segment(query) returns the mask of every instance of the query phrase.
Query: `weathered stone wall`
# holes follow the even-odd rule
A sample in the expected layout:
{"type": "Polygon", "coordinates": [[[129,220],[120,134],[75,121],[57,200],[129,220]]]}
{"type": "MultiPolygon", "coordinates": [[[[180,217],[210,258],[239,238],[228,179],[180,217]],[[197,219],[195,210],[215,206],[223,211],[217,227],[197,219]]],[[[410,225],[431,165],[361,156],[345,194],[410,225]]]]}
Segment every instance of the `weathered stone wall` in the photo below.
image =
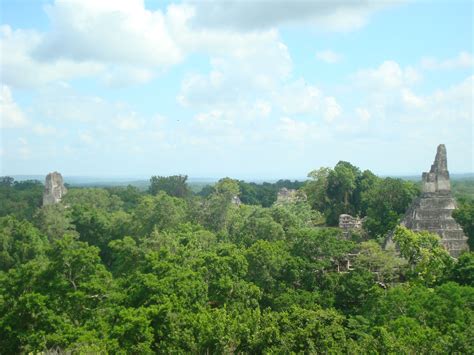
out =
{"type": "Polygon", "coordinates": [[[442,144],[438,146],[437,152],[434,163],[433,163],[429,172],[424,172],[422,175],[422,192],[427,193],[450,194],[451,188],[449,174],[447,167],[447,154],[445,145],[442,144]]]}
{"type": "Polygon", "coordinates": [[[283,187],[278,191],[277,196],[276,204],[293,203],[301,201],[306,201],[307,197],[305,193],[300,190],[290,189],[283,187]]]}
{"type": "Polygon", "coordinates": [[[45,181],[45,187],[43,195],[43,206],[53,204],[60,202],[63,196],[67,193],[67,189],[64,185],[64,182],[61,174],[57,172],[52,172],[47,175],[45,181]]]}
{"type": "Polygon", "coordinates": [[[362,227],[362,219],[346,214],[341,214],[339,217],[339,227],[343,229],[361,229],[362,227]]]}
{"type": "Polygon", "coordinates": [[[349,236],[352,231],[357,232],[362,232],[363,230],[363,223],[365,219],[365,218],[362,219],[358,217],[354,217],[348,214],[341,214],[339,217],[339,228],[341,228],[344,236],[349,236]]]}

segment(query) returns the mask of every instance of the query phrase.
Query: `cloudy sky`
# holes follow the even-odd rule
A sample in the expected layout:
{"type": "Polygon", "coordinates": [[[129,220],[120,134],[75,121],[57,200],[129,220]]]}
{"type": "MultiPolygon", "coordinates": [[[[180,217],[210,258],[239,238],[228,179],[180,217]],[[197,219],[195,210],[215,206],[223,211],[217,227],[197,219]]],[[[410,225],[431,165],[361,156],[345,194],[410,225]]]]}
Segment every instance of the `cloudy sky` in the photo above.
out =
{"type": "Polygon", "coordinates": [[[3,0],[1,4],[0,31],[0,56],[1,174],[42,174],[56,170],[66,175],[143,177],[181,173],[196,177],[281,178],[304,177],[310,170],[323,166],[333,166],[341,159],[379,174],[418,174],[430,168],[438,143],[446,143],[450,172],[473,172],[473,6],[471,1],[219,1],[174,2],[127,0],[86,0],[26,1],[3,0]]]}

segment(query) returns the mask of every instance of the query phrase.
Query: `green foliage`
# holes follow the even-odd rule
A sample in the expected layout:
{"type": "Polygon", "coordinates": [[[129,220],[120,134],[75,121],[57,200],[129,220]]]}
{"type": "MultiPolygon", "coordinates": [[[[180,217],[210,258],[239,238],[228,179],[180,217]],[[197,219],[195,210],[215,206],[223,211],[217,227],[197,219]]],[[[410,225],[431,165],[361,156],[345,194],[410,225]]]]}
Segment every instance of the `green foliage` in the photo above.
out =
{"type": "Polygon", "coordinates": [[[44,186],[41,182],[35,180],[17,181],[10,177],[6,176],[0,178],[0,217],[11,214],[19,219],[24,219],[31,220],[36,211],[41,205],[44,186]]]}
{"type": "Polygon", "coordinates": [[[352,214],[356,214],[356,210],[353,205],[350,203],[353,198],[357,186],[356,184],[357,180],[360,175],[360,170],[356,167],[349,163],[344,161],[340,161],[336,165],[334,169],[329,172],[327,179],[327,196],[330,202],[332,208],[327,211],[327,223],[330,225],[336,225],[339,219],[339,215],[343,213],[352,214]]]}
{"type": "Polygon", "coordinates": [[[347,162],[341,161],[332,169],[323,167],[308,174],[309,180],[303,188],[308,197],[308,203],[316,210],[324,214],[327,225],[334,226],[338,224],[340,214],[350,214],[354,216],[367,217],[364,226],[370,237],[382,239],[390,231],[395,227],[413,199],[419,194],[418,186],[412,182],[389,178],[381,179],[368,170],[361,173],[360,169],[347,162]]]}
{"type": "Polygon", "coordinates": [[[400,273],[402,268],[406,265],[406,261],[395,255],[394,251],[383,251],[379,244],[372,240],[363,242],[359,245],[359,249],[356,257],[353,262],[353,265],[356,270],[365,270],[376,274],[376,280],[383,283],[396,281],[400,273]]]}
{"type": "Polygon", "coordinates": [[[149,195],[142,197],[139,204],[133,214],[134,227],[140,237],[151,233],[154,229],[163,230],[172,228],[177,226],[184,221],[186,212],[185,209],[186,204],[184,200],[169,195],[162,191],[155,196],[149,196],[149,195]]]}
{"type": "Polygon", "coordinates": [[[382,237],[388,232],[394,229],[412,201],[419,193],[417,186],[413,183],[399,179],[387,178],[377,181],[372,187],[362,194],[361,198],[367,209],[367,219],[364,226],[372,237],[382,237]]]}
{"type": "Polygon", "coordinates": [[[114,211],[121,209],[123,205],[123,201],[117,195],[113,195],[105,189],[99,188],[77,188],[69,190],[62,200],[64,205],[80,205],[91,208],[95,208],[102,209],[109,212],[114,211]]]}
{"type": "Polygon", "coordinates": [[[440,239],[438,235],[427,233],[429,232],[416,232],[409,230],[399,225],[395,230],[393,239],[399,246],[401,255],[406,259],[411,267],[411,277],[415,278],[426,285],[431,285],[439,283],[448,275],[453,265],[453,260],[447,251],[439,243],[440,239]]]}
{"type": "Polygon", "coordinates": [[[166,177],[162,176],[152,176],[150,180],[149,194],[155,195],[161,191],[165,192],[170,196],[182,198],[186,197],[190,194],[190,190],[187,184],[187,175],[175,175],[166,177]]]}
{"type": "MultiPolygon", "coordinates": [[[[17,205],[18,211],[0,218],[0,348],[2,353],[74,353],[162,354],[256,353],[473,353],[474,316],[473,253],[465,253],[456,261],[441,247],[437,236],[396,228],[394,238],[400,248],[400,256],[382,249],[376,241],[346,240],[339,229],[324,226],[325,219],[332,224],[340,210],[367,217],[373,222],[372,238],[385,233],[417,192],[413,184],[394,179],[381,179],[346,162],[341,162],[333,169],[323,169],[310,173],[311,179],[302,187],[300,182],[282,181],[272,184],[249,184],[227,178],[221,180],[204,195],[183,194],[160,188],[152,194],[132,188],[82,189],[71,188],[62,203],[40,208],[40,199],[17,205]],[[282,187],[303,189],[309,199],[275,204],[276,192],[282,187]]],[[[25,201],[22,196],[34,196],[38,187],[36,183],[17,186],[11,179],[4,179],[5,201],[25,201]]],[[[163,179],[182,187],[183,180],[163,179]]]]}
{"type": "Polygon", "coordinates": [[[259,287],[263,290],[265,294],[271,294],[278,289],[280,280],[283,278],[284,268],[290,256],[289,252],[286,248],[283,242],[258,241],[247,250],[246,255],[249,266],[248,278],[259,287]]]}
{"type": "Polygon", "coordinates": [[[308,200],[312,208],[319,211],[325,211],[329,201],[327,194],[328,182],[328,177],[331,171],[331,168],[320,168],[320,169],[312,171],[307,176],[312,180],[308,180],[305,186],[304,185],[304,190],[307,195],[308,200]]]}
{"type": "Polygon", "coordinates": [[[416,352],[431,353],[471,353],[474,346],[472,330],[472,325],[474,321],[474,314],[471,303],[474,299],[474,288],[460,286],[455,283],[446,283],[433,289],[419,285],[405,284],[394,287],[381,295],[365,312],[366,316],[371,319],[376,330],[375,334],[378,339],[378,352],[387,352],[400,351],[410,353],[416,352]]]}
{"type": "Polygon", "coordinates": [[[99,338],[92,337],[97,341],[100,337],[100,315],[99,310],[107,311],[110,292],[114,288],[112,278],[100,261],[98,249],[77,241],[71,236],[66,236],[62,239],[54,241],[49,247],[44,258],[40,257],[10,269],[8,273],[0,274],[0,292],[2,296],[0,304],[0,346],[6,353],[37,352],[52,348],[66,349],[82,338],[97,334],[99,338]]]}
{"type": "Polygon", "coordinates": [[[47,205],[40,208],[35,215],[34,218],[35,225],[39,228],[41,232],[48,236],[52,240],[61,238],[66,234],[76,235],[75,226],[72,222],[71,211],[62,204],[60,202],[59,204],[47,205]]]}
{"type": "Polygon", "coordinates": [[[123,202],[123,206],[124,210],[129,211],[134,209],[138,205],[140,198],[143,194],[140,189],[131,185],[124,187],[116,186],[118,187],[110,187],[106,189],[111,195],[119,197],[123,202]]]}
{"type": "Polygon", "coordinates": [[[204,225],[215,232],[227,232],[229,225],[230,219],[232,215],[238,207],[233,203],[233,199],[239,196],[239,186],[237,181],[229,178],[223,178],[215,185],[213,193],[209,195],[204,204],[204,225]]]}
{"type": "Polygon", "coordinates": [[[456,199],[464,199],[472,201],[474,201],[474,178],[471,176],[470,178],[466,178],[456,179],[452,178],[451,181],[451,188],[456,199]]]}
{"type": "Polygon", "coordinates": [[[44,254],[45,251],[48,244],[46,237],[39,232],[32,224],[26,221],[18,221],[14,216],[0,217],[0,270],[6,271],[13,267],[19,266],[44,254]]]}
{"type": "Polygon", "coordinates": [[[260,205],[263,207],[269,207],[273,205],[277,199],[277,195],[278,191],[282,188],[293,189],[297,189],[301,188],[304,184],[303,182],[286,180],[279,180],[275,183],[262,182],[262,184],[252,183],[254,182],[248,183],[243,181],[239,181],[240,194],[240,198],[243,203],[253,205],[260,205]]]}
{"type": "Polygon", "coordinates": [[[265,312],[262,317],[261,324],[255,335],[255,344],[253,348],[253,352],[262,353],[325,353],[329,352],[342,353],[347,351],[346,337],[343,325],[344,318],[336,312],[331,310],[308,310],[295,306],[284,312],[265,312]]]}
{"type": "Polygon", "coordinates": [[[344,274],[339,281],[335,296],[335,304],[337,308],[348,314],[358,314],[366,307],[369,302],[375,300],[379,292],[374,282],[375,276],[373,272],[359,268],[352,272],[344,274]]]}
{"type": "Polygon", "coordinates": [[[457,282],[462,285],[474,286],[474,252],[464,252],[458,259],[452,270],[452,280],[457,282]]]}
{"type": "Polygon", "coordinates": [[[285,233],[281,225],[274,220],[270,214],[256,209],[253,213],[246,217],[235,233],[231,238],[232,241],[238,244],[243,244],[246,246],[250,246],[257,241],[260,240],[274,241],[284,239],[285,233]]]}
{"type": "Polygon", "coordinates": [[[453,218],[462,226],[463,230],[468,238],[468,242],[470,250],[474,250],[474,200],[461,199],[461,200],[458,204],[457,209],[453,211],[453,218]]]}

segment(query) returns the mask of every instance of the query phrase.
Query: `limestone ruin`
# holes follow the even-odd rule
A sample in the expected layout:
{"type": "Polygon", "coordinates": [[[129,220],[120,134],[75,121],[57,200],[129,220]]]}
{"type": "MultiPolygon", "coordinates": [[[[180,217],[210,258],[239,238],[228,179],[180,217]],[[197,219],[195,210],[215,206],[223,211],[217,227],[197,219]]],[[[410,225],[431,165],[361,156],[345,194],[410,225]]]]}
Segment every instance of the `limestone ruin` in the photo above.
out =
{"type": "Polygon", "coordinates": [[[358,217],[354,217],[348,214],[341,214],[339,217],[339,228],[342,229],[342,232],[344,236],[348,236],[352,231],[358,232],[362,232],[364,219],[362,219],[358,217]]]}
{"type": "Polygon", "coordinates": [[[277,199],[275,203],[276,204],[294,203],[297,202],[302,201],[306,201],[308,197],[304,193],[304,192],[293,189],[288,189],[284,187],[278,191],[277,195],[277,199]]]}
{"type": "MultiPolygon", "coordinates": [[[[438,145],[435,160],[429,172],[422,173],[422,194],[411,204],[400,224],[414,231],[427,231],[438,234],[441,238],[441,243],[449,252],[451,256],[458,257],[463,250],[468,250],[467,238],[464,233],[461,227],[452,217],[452,213],[456,206],[455,200],[452,196],[449,174],[447,167],[447,156],[445,144],[438,145]]],[[[388,244],[393,244],[390,239],[388,244]]]]}
{"type": "Polygon", "coordinates": [[[239,197],[239,196],[236,195],[232,197],[231,202],[233,205],[240,206],[242,203],[239,197]]]}
{"type": "Polygon", "coordinates": [[[63,196],[67,193],[67,189],[64,185],[63,178],[61,174],[57,172],[52,172],[47,175],[45,181],[45,187],[43,195],[43,206],[54,204],[60,202],[63,196]]]}

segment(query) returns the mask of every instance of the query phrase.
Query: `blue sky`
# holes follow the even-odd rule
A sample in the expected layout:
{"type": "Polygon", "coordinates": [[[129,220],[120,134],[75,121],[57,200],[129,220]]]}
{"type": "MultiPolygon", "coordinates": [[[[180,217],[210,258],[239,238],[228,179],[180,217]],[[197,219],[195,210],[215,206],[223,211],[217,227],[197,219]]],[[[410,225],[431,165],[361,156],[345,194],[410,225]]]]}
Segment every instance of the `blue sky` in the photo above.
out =
{"type": "Polygon", "coordinates": [[[473,172],[473,6],[471,1],[334,1],[243,1],[169,2],[126,0],[8,1],[1,2],[0,57],[1,175],[42,174],[56,170],[66,175],[147,177],[151,175],[187,174],[192,177],[283,178],[304,177],[311,170],[344,160],[379,174],[418,174],[430,168],[438,143],[447,144],[449,171],[456,173],[473,172]]]}

